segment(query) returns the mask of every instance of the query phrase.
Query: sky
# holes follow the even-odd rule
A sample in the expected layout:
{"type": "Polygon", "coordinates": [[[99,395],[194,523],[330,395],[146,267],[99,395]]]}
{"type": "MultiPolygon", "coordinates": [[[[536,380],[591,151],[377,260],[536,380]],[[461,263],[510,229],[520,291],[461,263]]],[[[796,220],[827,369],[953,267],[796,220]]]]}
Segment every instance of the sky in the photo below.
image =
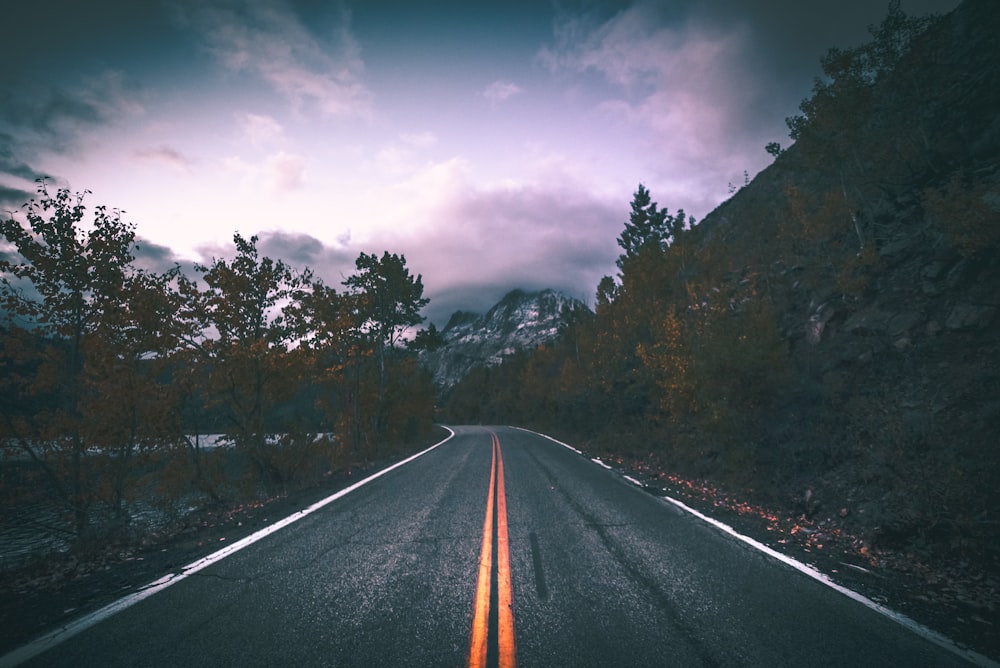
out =
{"type": "MultiPolygon", "coordinates": [[[[412,274],[420,274],[430,303],[423,313],[441,328],[455,309],[483,312],[511,289],[555,288],[591,304],[599,279],[616,273],[617,242],[638,184],[644,184],[661,207],[702,218],[772,160],[763,148],[770,141],[789,142],[784,121],[808,95],[826,49],[865,42],[868,26],[884,18],[888,3],[868,0],[506,0],[502,1],[170,0],[10,3],[2,9],[5,55],[0,61],[0,210],[19,218],[41,175],[53,186],[92,191],[84,202],[122,210],[140,237],[139,264],[155,270],[233,256],[232,234],[258,235],[261,253],[311,270],[338,288],[360,253],[402,253],[412,274]]],[[[907,14],[947,13],[959,0],[902,0],[907,14]]]]}

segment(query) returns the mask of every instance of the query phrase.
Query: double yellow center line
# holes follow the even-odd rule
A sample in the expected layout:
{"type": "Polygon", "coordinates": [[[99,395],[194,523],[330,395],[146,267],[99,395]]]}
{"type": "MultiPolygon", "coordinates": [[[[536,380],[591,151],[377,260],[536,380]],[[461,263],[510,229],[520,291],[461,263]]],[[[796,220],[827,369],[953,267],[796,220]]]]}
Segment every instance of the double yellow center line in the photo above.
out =
{"type": "Polygon", "coordinates": [[[490,482],[484,526],[475,603],[469,661],[470,668],[486,668],[490,651],[491,630],[495,629],[496,655],[496,665],[502,668],[512,668],[516,665],[509,557],[507,521],[503,466],[499,440],[496,434],[492,433],[492,458],[490,482]],[[495,613],[491,616],[491,603],[494,572],[496,576],[495,582],[496,606],[495,613]],[[493,554],[495,536],[496,546],[495,570],[493,554]],[[494,537],[494,519],[497,532],[494,537]]]}

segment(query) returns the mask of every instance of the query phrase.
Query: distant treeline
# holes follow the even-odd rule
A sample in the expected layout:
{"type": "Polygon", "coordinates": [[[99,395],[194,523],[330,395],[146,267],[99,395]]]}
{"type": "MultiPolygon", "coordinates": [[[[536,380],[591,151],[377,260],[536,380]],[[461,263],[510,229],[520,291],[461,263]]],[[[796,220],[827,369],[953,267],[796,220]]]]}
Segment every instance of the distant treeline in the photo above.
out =
{"type": "Polygon", "coordinates": [[[127,526],[134,500],[172,502],[189,493],[228,501],[314,481],[331,471],[392,454],[395,445],[427,436],[433,420],[433,388],[429,374],[419,369],[413,344],[401,346],[400,334],[424,321],[419,312],[427,304],[420,275],[412,277],[402,255],[360,255],[341,292],[315,278],[308,268],[300,270],[258,253],[256,237],[234,236],[235,256],[195,266],[196,277],[188,277],[177,267],[162,274],[139,269],[135,262],[135,228],[116,212],[97,206],[89,217],[83,194],[61,189],[52,194],[43,180],[20,220],[10,216],[0,227],[10,250],[0,265],[0,298],[5,321],[0,330],[0,436],[5,504],[54,499],[66,512],[66,529],[81,538],[105,535],[109,528],[127,526]],[[205,449],[206,434],[222,434],[222,448],[205,449]]]}

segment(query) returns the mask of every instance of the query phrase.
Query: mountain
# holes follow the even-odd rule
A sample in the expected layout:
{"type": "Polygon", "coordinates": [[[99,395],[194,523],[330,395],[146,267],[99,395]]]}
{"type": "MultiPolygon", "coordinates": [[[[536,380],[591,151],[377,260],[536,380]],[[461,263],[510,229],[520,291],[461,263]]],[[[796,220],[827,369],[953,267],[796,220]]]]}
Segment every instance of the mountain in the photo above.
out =
{"type": "Polygon", "coordinates": [[[564,321],[564,313],[588,309],[582,302],[550,289],[537,292],[511,291],[506,295],[484,315],[462,311],[454,312],[441,333],[445,344],[435,350],[421,352],[421,363],[433,373],[436,384],[446,389],[452,387],[476,366],[495,366],[518,351],[531,349],[555,340],[564,321]]]}

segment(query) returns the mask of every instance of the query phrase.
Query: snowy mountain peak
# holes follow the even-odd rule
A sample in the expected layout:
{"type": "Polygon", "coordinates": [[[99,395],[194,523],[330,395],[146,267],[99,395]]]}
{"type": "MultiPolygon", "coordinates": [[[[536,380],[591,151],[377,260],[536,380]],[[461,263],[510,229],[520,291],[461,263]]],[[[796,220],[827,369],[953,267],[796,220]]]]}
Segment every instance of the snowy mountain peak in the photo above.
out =
{"type": "Polygon", "coordinates": [[[555,340],[563,323],[564,310],[587,309],[582,302],[550,289],[537,292],[512,290],[483,315],[460,311],[453,314],[442,331],[445,344],[434,351],[426,351],[421,354],[421,363],[433,372],[436,384],[446,388],[453,386],[473,368],[480,365],[495,366],[519,350],[530,349],[555,340]]]}

